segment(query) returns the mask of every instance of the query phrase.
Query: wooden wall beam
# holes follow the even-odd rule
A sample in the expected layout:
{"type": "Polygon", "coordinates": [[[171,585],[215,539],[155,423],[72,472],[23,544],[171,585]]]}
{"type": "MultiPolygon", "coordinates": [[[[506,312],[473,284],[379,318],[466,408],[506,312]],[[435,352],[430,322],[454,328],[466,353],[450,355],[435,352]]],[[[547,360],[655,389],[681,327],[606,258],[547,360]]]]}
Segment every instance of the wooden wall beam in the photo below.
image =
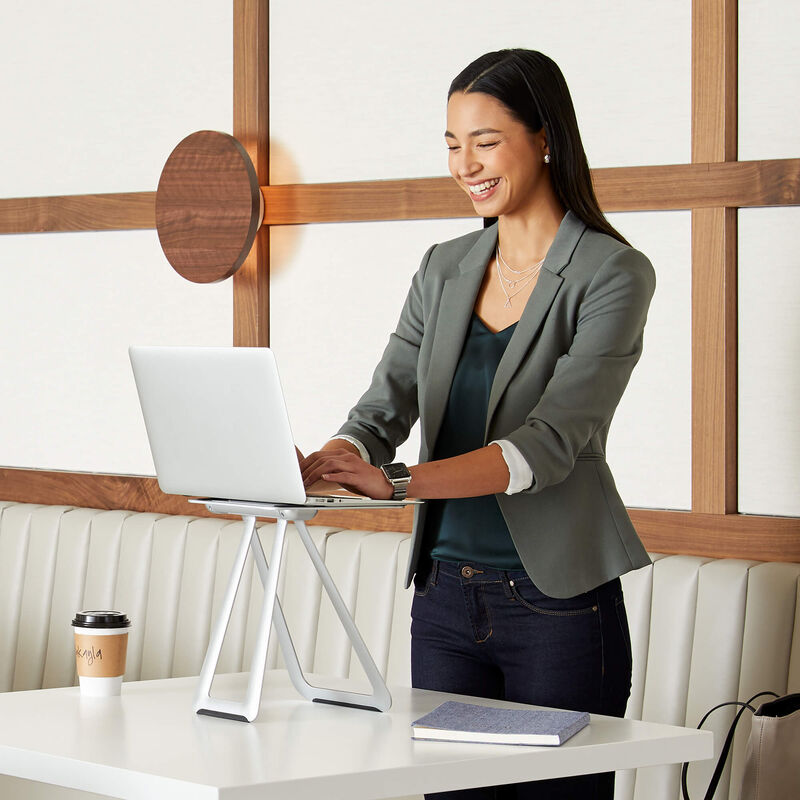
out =
{"type": "Polygon", "coordinates": [[[0,468],[0,499],[27,503],[53,505],[65,505],[110,510],[125,510],[163,514],[210,516],[202,505],[190,504],[184,497],[163,494],[155,478],[135,476],[26,469],[0,468]]]}
{"type": "Polygon", "coordinates": [[[598,199],[604,211],[670,210],[718,207],[755,207],[800,205],[800,158],[757,161],[711,163],[598,169],[593,171],[593,179],[598,199]]]}
{"type": "MultiPolygon", "coordinates": [[[[755,207],[800,205],[800,158],[759,161],[647,166],[596,169],[592,173],[598,199],[605,212],[725,207],[755,207]]],[[[470,202],[449,177],[315,184],[263,185],[266,226],[334,222],[469,217],[475,215],[470,202]]],[[[0,199],[0,234],[137,229],[149,229],[155,226],[155,192],[0,199]]]]}
{"type": "Polygon", "coordinates": [[[738,0],[692,0],[692,162],[714,162],[735,161],[737,157],[738,125],[737,120],[738,82],[738,0]]]}
{"type": "Polygon", "coordinates": [[[265,204],[265,224],[276,225],[314,223],[476,217],[471,201],[450,177],[433,177],[407,180],[388,180],[311,184],[275,185],[264,188],[265,204]]]}
{"type": "Polygon", "coordinates": [[[732,208],[694,209],[692,216],[692,510],[700,513],[727,514],[737,511],[737,356],[737,210],[732,208]]]}
{"type": "Polygon", "coordinates": [[[0,199],[0,234],[148,229],[155,227],[155,192],[139,192],[137,193],[98,194],[0,199]]]}
{"type": "MultiPolygon", "coordinates": [[[[642,509],[629,509],[631,517],[649,552],[682,553],[712,557],[729,557],[762,560],[800,562],[800,518],[768,517],[732,514],[721,515],[642,509]]],[[[0,468],[0,499],[19,502],[198,516],[210,516],[203,506],[188,503],[185,498],[162,494],[155,479],[146,477],[22,469],[0,468]]],[[[410,532],[413,512],[409,509],[358,511],[320,511],[311,523],[358,530],[382,530],[410,532]]]]}
{"type": "MultiPolygon", "coordinates": [[[[596,194],[604,211],[673,210],[725,206],[736,207],[800,205],[800,159],[785,160],[652,166],[596,169],[592,173],[596,194]]],[[[276,225],[410,219],[475,217],[471,202],[450,178],[423,178],[419,179],[264,186],[266,225],[276,225]]]]}
{"type": "MultiPolygon", "coordinates": [[[[722,203],[716,208],[694,208],[692,212],[692,510],[699,513],[722,514],[734,513],[737,509],[737,215],[734,203],[722,203]]],[[[737,155],[737,48],[738,0],[692,0],[692,162],[735,162],[737,155]]]]}
{"type": "MultiPolygon", "coordinates": [[[[269,182],[269,58],[268,0],[234,0],[234,41],[233,134],[246,149],[255,168],[260,187],[269,182]]],[[[233,294],[234,346],[268,346],[269,339],[269,227],[261,226],[250,253],[234,276],[233,294]]]]}
{"type": "Polygon", "coordinates": [[[649,552],[696,555],[717,558],[736,558],[760,561],[800,562],[800,518],[730,514],[724,515],[643,509],[629,509],[630,517],[649,552]]]}

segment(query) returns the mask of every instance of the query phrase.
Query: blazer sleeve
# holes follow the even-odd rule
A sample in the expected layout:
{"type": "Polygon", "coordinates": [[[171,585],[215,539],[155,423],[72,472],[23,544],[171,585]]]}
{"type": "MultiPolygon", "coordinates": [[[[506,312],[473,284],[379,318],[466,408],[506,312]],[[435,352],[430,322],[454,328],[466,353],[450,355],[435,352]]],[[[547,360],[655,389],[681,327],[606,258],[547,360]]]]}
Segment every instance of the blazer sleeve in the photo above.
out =
{"type": "Polygon", "coordinates": [[[525,492],[534,493],[563,480],[571,473],[577,456],[585,447],[594,433],[610,421],[642,351],[643,331],[649,306],[655,287],[655,273],[648,259],[637,250],[626,248],[611,255],[596,273],[578,307],[576,331],[569,350],[557,360],[553,374],[540,398],[521,427],[502,437],[516,445],[532,469],[534,481],[525,492]]]}
{"type": "Polygon", "coordinates": [[[418,360],[424,330],[423,285],[430,257],[436,245],[432,245],[426,253],[418,270],[413,279],[396,327],[373,374],[370,386],[349,413],[347,421],[337,433],[351,436],[362,442],[369,452],[372,465],[381,465],[392,461],[397,447],[406,440],[419,415],[418,398],[418,360]]]}

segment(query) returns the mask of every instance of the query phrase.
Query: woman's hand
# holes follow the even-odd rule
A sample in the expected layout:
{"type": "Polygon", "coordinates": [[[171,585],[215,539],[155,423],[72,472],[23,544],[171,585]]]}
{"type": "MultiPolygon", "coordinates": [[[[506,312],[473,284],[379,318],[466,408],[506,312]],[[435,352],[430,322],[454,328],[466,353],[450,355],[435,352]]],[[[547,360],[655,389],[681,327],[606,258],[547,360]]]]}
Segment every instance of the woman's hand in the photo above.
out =
{"type": "Polygon", "coordinates": [[[339,448],[313,452],[299,463],[304,484],[307,488],[318,480],[334,482],[348,490],[375,499],[391,499],[393,492],[392,487],[380,469],[365,462],[360,456],[345,448],[339,448]]]}
{"type": "MultiPolygon", "coordinates": [[[[508,487],[510,475],[499,444],[493,443],[487,446],[458,456],[411,466],[411,480],[407,488],[407,497],[429,499],[471,497],[505,492],[508,487]]],[[[333,439],[320,450],[300,460],[300,466],[305,488],[318,481],[330,481],[348,490],[374,499],[387,500],[393,496],[393,488],[380,469],[364,461],[354,446],[345,440],[333,439]]]]}

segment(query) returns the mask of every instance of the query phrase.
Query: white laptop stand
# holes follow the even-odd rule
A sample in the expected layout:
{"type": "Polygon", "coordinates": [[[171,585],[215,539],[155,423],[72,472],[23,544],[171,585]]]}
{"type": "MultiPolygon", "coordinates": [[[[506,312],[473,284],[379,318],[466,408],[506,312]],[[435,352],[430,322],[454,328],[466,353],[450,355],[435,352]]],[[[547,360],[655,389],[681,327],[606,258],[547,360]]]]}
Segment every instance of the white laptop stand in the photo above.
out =
{"type": "Polygon", "coordinates": [[[301,506],[279,505],[217,500],[201,500],[211,513],[241,515],[244,522],[244,528],[218,617],[214,623],[207,651],[201,671],[194,707],[195,713],[243,721],[254,721],[259,710],[271,630],[274,622],[280,646],[291,681],[301,695],[313,701],[380,711],[387,711],[391,705],[391,696],[334,582],[312,540],[305,523],[315,515],[318,509],[301,506]],[[331,600],[338,616],[364,669],[373,691],[371,695],[313,686],[305,679],[277,595],[278,580],[288,520],[293,522],[331,600]],[[211,697],[210,690],[249,549],[252,553],[264,588],[264,593],[255,646],[251,661],[246,696],[243,702],[211,697]],[[277,518],[277,527],[269,563],[269,568],[255,525],[257,517],[277,518]]]}

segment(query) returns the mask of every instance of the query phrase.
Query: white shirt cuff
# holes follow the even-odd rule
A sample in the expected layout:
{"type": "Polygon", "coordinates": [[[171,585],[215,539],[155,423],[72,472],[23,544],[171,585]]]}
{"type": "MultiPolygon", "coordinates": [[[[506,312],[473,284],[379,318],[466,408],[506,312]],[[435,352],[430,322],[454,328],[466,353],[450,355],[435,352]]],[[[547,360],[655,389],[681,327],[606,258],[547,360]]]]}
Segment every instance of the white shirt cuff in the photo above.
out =
{"type": "Polygon", "coordinates": [[[360,456],[366,463],[371,464],[370,456],[365,446],[358,440],[348,435],[340,434],[329,440],[330,441],[337,439],[343,440],[355,446],[360,456]]]}
{"type": "Polygon", "coordinates": [[[511,495],[522,491],[530,487],[533,482],[533,474],[529,465],[515,445],[507,440],[500,439],[490,442],[490,444],[497,444],[501,449],[503,457],[509,471],[509,483],[505,493],[511,495]]]}

